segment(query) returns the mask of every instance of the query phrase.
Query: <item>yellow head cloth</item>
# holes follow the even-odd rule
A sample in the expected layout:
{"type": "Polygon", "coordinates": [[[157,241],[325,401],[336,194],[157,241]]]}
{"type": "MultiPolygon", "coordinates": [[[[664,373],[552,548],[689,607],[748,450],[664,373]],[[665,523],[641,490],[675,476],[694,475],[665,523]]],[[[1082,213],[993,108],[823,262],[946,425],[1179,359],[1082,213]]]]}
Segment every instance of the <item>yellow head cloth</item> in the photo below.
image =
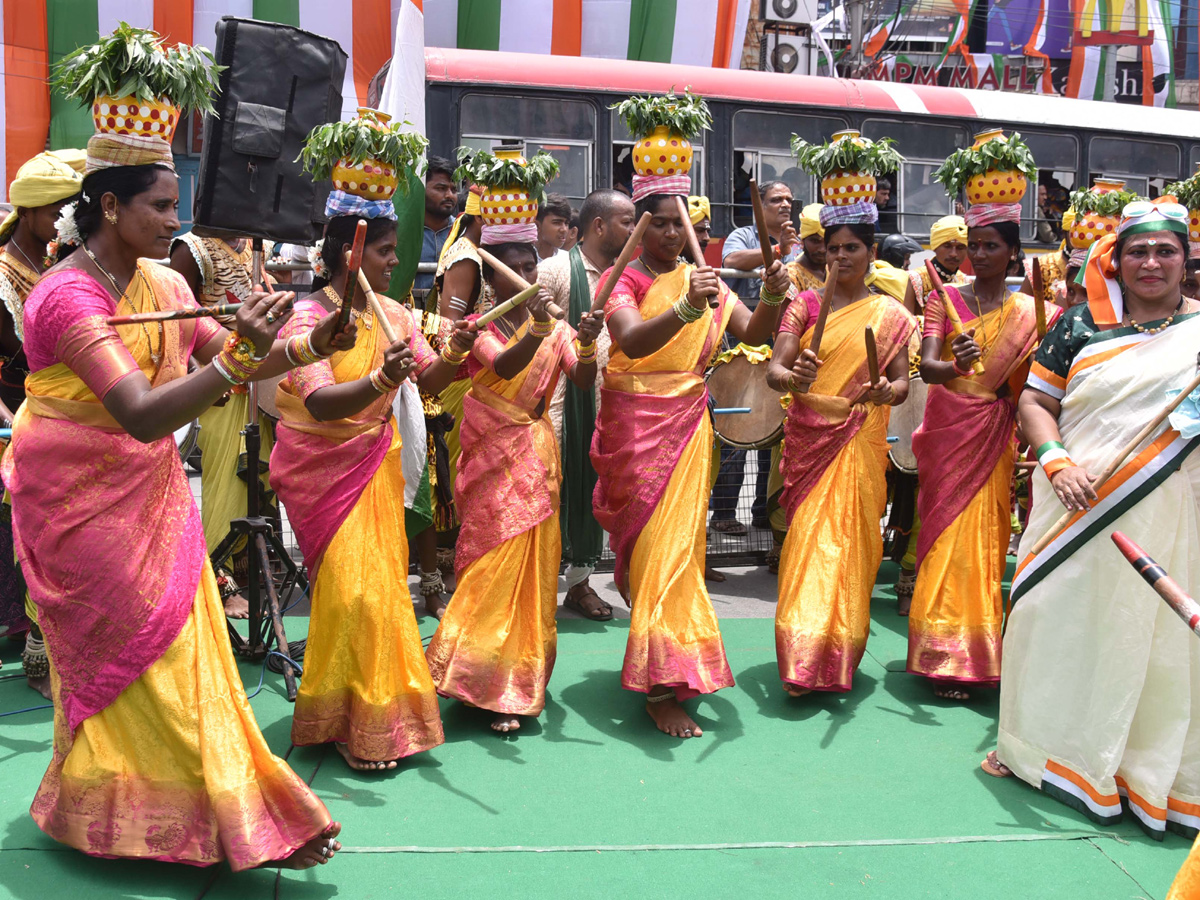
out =
{"type": "Polygon", "coordinates": [[[688,202],[689,218],[693,225],[699,224],[704,218],[711,218],[711,208],[709,199],[705,196],[688,196],[688,202]]]}
{"type": "Polygon", "coordinates": [[[1061,222],[1061,227],[1063,232],[1068,232],[1075,222],[1076,214],[1073,207],[1069,207],[1063,214],[1061,222]]]}
{"type": "Polygon", "coordinates": [[[815,235],[824,238],[825,229],[820,224],[819,216],[824,204],[812,203],[803,207],[801,212],[799,236],[801,240],[807,237],[815,235]]]}
{"type": "Polygon", "coordinates": [[[930,237],[930,249],[935,249],[940,246],[951,241],[966,242],[967,236],[967,226],[963,217],[955,215],[950,215],[937,220],[932,227],[930,237]]]}
{"type": "Polygon", "coordinates": [[[48,155],[55,157],[68,165],[82,176],[85,170],[86,160],[87,156],[86,151],[72,148],[66,148],[64,149],[48,151],[48,155]]]}
{"type": "Polygon", "coordinates": [[[903,303],[909,282],[909,277],[907,271],[896,268],[886,261],[880,260],[875,260],[868,269],[864,282],[868,287],[873,286],[878,290],[890,296],[899,302],[903,303]]]}
{"type": "Polygon", "coordinates": [[[24,163],[18,170],[9,188],[8,198],[14,209],[0,226],[0,243],[7,242],[18,221],[17,208],[33,209],[61,202],[81,192],[82,176],[67,163],[50,153],[41,153],[24,163]]]}

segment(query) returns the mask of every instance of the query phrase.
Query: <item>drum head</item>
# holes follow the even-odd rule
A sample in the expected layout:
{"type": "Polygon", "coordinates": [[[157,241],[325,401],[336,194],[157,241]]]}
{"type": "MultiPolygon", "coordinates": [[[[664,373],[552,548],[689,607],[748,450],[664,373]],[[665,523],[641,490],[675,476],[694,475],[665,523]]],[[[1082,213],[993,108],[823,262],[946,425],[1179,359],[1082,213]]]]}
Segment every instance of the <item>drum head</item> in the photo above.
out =
{"type": "Polygon", "coordinates": [[[917,474],[917,461],[912,448],[912,440],[913,434],[923,421],[928,391],[928,387],[919,376],[910,378],[908,395],[904,403],[890,410],[888,435],[899,439],[889,447],[889,457],[897,469],[908,474],[917,474]]]}
{"type": "Polygon", "coordinates": [[[716,408],[750,408],[750,413],[714,414],[714,430],[723,442],[735,447],[747,449],[760,449],[772,446],[779,440],[782,434],[784,411],[780,403],[780,394],[768,387],[766,380],[767,362],[753,363],[744,356],[735,356],[727,362],[715,366],[706,381],[716,408]]]}
{"type": "Polygon", "coordinates": [[[273,378],[256,382],[257,403],[261,412],[277,422],[280,416],[276,401],[276,389],[287,373],[285,373],[273,378]]]}
{"type": "Polygon", "coordinates": [[[197,419],[174,432],[174,438],[181,460],[186,462],[196,448],[200,426],[197,419]]]}

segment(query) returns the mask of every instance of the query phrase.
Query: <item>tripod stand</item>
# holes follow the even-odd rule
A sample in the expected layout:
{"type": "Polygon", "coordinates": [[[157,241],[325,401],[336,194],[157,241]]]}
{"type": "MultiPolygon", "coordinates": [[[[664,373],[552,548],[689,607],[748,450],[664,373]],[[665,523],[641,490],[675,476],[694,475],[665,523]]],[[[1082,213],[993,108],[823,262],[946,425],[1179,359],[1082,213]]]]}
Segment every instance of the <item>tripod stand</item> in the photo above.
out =
{"type": "MultiPolygon", "coordinates": [[[[247,422],[242,434],[245,439],[247,466],[246,488],[247,494],[246,516],[232,521],[228,532],[211,556],[214,571],[230,561],[241,539],[245,537],[248,566],[246,592],[249,609],[248,636],[244,639],[231,622],[227,623],[235,652],[252,659],[262,659],[268,652],[273,637],[278,654],[289,658],[289,647],[281,615],[279,595],[290,596],[295,589],[308,590],[307,581],[280,540],[271,522],[261,514],[259,469],[261,445],[257,384],[248,382],[247,422]],[[273,572],[272,561],[283,571],[278,587],[273,572]],[[267,603],[264,610],[264,592],[267,603]]],[[[260,238],[254,238],[251,280],[257,284],[263,283],[263,246],[260,238]]],[[[283,672],[288,700],[294,702],[297,693],[294,664],[284,663],[283,672]]]]}

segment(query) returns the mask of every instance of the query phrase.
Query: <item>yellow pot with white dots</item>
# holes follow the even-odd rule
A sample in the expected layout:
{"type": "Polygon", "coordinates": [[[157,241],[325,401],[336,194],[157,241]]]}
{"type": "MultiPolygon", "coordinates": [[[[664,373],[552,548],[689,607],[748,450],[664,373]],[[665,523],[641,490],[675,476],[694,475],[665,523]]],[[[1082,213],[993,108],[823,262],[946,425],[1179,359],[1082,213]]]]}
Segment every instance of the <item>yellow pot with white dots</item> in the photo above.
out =
{"type": "Polygon", "coordinates": [[[636,173],[643,176],[662,176],[685,175],[690,172],[693,156],[692,146],[688,140],[677,133],[670,132],[669,127],[664,125],[657,127],[647,136],[635,144],[633,152],[633,164],[636,173]]]}

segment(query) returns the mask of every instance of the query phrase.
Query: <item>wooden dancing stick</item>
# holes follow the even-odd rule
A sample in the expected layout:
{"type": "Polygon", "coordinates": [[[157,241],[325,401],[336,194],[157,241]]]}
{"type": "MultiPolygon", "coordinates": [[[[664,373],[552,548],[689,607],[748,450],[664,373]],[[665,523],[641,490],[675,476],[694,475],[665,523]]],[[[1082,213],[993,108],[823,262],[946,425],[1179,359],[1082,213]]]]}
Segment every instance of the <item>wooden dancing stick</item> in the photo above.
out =
{"type": "MultiPolygon", "coordinates": [[[[680,195],[674,195],[677,209],[682,219],[686,243],[697,267],[707,265],[690,217],[685,198],[680,195]]],[[[712,309],[718,305],[719,291],[708,297],[708,304],[712,309]]]]}
{"type": "Polygon", "coordinates": [[[595,312],[603,309],[624,269],[632,260],[653,217],[650,212],[646,210],[640,218],[621,251],[609,271],[609,276],[600,287],[591,304],[590,311],[595,312]]]}
{"type": "Polygon", "coordinates": [[[365,244],[367,228],[367,220],[360,218],[356,225],[355,233],[348,260],[348,275],[345,295],[342,300],[338,321],[338,332],[345,332],[350,324],[353,301],[358,285],[358,275],[360,271],[365,244]]]}
{"type": "MultiPolygon", "coordinates": [[[[830,311],[835,291],[839,267],[837,262],[829,264],[818,317],[813,329],[813,334],[809,349],[819,358],[820,346],[827,318],[830,311]]],[[[804,383],[799,386],[798,393],[805,394],[809,392],[810,384],[804,383]]]]}
{"type": "MultiPolygon", "coordinates": [[[[1093,485],[1093,489],[1097,491],[1111,478],[1138,446],[1146,440],[1193,391],[1200,387],[1200,375],[1198,373],[1180,393],[1171,399],[1157,415],[1131,439],[1107,465],[1093,485]]],[[[1074,513],[1068,510],[1034,546],[1031,552],[1036,555],[1042,552],[1062,531],[1068,524],[1074,513]]]]}
{"type": "MultiPolygon", "coordinates": [[[[927,272],[934,290],[938,293],[944,307],[947,319],[951,323],[952,331],[955,336],[963,334],[965,330],[960,316],[933,265],[932,259],[926,259],[925,263],[927,272]]],[[[985,369],[981,359],[977,359],[972,365],[972,370],[975,375],[981,375],[985,373],[985,369]]]]}
{"type": "Polygon", "coordinates": [[[1045,305],[1043,293],[1044,286],[1042,273],[1038,258],[1034,256],[1031,269],[1031,282],[1035,303],[1035,311],[1037,334],[1039,341],[1045,337],[1047,332],[1047,325],[1045,305]]]}
{"type": "Polygon", "coordinates": [[[359,269],[358,274],[358,286],[366,295],[368,302],[380,324],[389,344],[395,343],[398,337],[377,296],[371,287],[366,275],[359,269]]]}
{"type": "Polygon", "coordinates": [[[869,325],[865,327],[865,342],[869,377],[872,389],[880,378],[880,374],[875,336],[872,327],[869,325]]]}
{"type": "Polygon", "coordinates": [[[1200,636],[1200,604],[1185,592],[1168,574],[1160,565],[1135,543],[1120,531],[1111,533],[1111,538],[1133,567],[1197,636],[1200,636]]]}
{"type": "Polygon", "coordinates": [[[207,307],[191,308],[138,313],[121,316],[111,316],[106,319],[106,324],[115,325],[150,323],[208,317],[217,317],[236,314],[243,304],[239,303],[233,303],[207,307]]]}
{"type": "MultiPolygon", "coordinates": [[[[480,245],[477,249],[481,259],[496,271],[508,278],[510,282],[523,292],[529,289],[530,283],[480,245]]],[[[566,314],[557,304],[552,301],[547,304],[547,310],[554,319],[564,319],[566,314]]]]}
{"type": "Polygon", "coordinates": [[[761,194],[756,180],[750,179],[750,193],[752,201],[754,219],[761,247],[764,270],[770,267],[774,260],[774,256],[771,246],[769,232],[765,220],[765,214],[761,194]]]}
{"type": "Polygon", "coordinates": [[[493,321],[536,295],[540,289],[540,284],[534,283],[509,299],[499,304],[476,319],[476,324],[481,330],[493,321]]]}

